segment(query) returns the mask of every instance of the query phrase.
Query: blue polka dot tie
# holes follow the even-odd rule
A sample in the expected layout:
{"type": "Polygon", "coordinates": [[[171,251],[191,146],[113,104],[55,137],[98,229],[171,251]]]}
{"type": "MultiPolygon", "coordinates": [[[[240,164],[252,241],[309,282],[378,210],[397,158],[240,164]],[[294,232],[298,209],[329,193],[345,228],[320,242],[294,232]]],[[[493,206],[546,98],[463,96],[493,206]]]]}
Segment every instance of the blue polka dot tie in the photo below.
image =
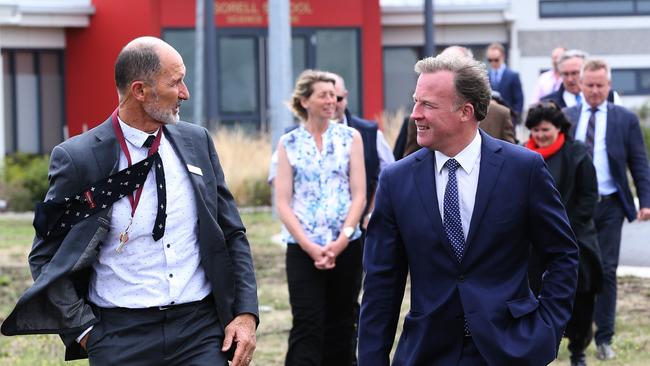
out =
{"type": "MultiPolygon", "coordinates": [[[[443,206],[444,214],[444,227],[446,235],[459,262],[462,260],[465,243],[460,214],[458,188],[456,172],[460,164],[453,158],[448,160],[445,164],[448,170],[448,182],[445,190],[443,206]]],[[[466,318],[463,318],[463,329],[465,337],[471,334],[466,318]]]]}
{"type": "Polygon", "coordinates": [[[448,160],[445,164],[448,170],[448,181],[445,190],[443,208],[444,206],[444,227],[446,235],[459,262],[462,260],[465,243],[461,220],[459,205],[459,198],[456,171],[460,165],[454,158],[448,160]]]}

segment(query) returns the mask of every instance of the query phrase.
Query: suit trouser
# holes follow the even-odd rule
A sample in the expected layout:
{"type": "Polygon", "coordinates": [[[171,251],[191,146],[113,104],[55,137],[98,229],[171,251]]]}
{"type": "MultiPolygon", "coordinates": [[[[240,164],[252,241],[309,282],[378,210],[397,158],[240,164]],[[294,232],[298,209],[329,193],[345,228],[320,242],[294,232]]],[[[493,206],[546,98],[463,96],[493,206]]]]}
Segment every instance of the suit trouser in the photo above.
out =
{"type": "Polygon", "coordinates": [[[622,228],[624,217],[623,206],[615,194],[609,198],[600,201],[597,206],[596,213],[594,218],[598,235],[598,243],[600,248],[603,267],[603,284],[602,291],[596,296],[595,312],[594,317],[597,328],[595,335],[596,344],[611,343],[615,330],[615,315],[616,309],[617,287],[616,271],[618,265],[620,249],[622,228]]]}
{"type": "Polygon", "coordinates": [[[90,365],[167,366],[177,365],[188,366],[228,365],[226,357],[220,350],[224,336],[213,301],[204,300],[197,303],[180,305],[166,310],[152,309],[96,308],[99,321],[90,332],[87,343],[90,365]]]}
{"type": "Polygon", "coordinates": [[[349,243],[348,247],[337,257],[335,267],[330,270],[320,270],[315,267],[313,259],[296,244],[287,244],[286,267],[293,321],[285,363],[288,366],[348,366],[352,363],[353,351],[351,345],[354,333],[355,315],[354,305],[357,301],[360,289],[361,263],[361,250],[360,239],[349,243]]]}
{"type": "Polygon", "coordinates": [[[571,353],[572,357],[577,357],[583,355],[585,350],[591,342],[594,334],[592,328],[595,300],[596,294],[593,292],[577,292],[575,298],[574,304],[571,317],[566,327],[565,334],[569,340],[568,348],[571,353]]]}

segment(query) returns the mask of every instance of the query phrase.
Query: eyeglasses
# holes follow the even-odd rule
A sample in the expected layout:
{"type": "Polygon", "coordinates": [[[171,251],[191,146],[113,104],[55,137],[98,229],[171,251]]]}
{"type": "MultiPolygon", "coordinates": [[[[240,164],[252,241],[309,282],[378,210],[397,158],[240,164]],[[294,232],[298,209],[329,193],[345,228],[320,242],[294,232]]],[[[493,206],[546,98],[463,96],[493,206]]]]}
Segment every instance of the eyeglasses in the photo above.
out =
{"type": "Polygon", "coordinates": [[[489,58],[486,60],[491,63],[497,62],[500,60],[497,58],[489,58]]]}
{"type": "Polygon", "coordinates": [[[580,73],[580,71],[572,71],[570,72],[562,72],[559,74],[563,77],[578,76],[580,73]]]}
{"type": "Polygon", "coordinates": [[[338,102],[340,102],[344,100],[345,98],[345,96],[336,96],[337,103],[338,102]]]}

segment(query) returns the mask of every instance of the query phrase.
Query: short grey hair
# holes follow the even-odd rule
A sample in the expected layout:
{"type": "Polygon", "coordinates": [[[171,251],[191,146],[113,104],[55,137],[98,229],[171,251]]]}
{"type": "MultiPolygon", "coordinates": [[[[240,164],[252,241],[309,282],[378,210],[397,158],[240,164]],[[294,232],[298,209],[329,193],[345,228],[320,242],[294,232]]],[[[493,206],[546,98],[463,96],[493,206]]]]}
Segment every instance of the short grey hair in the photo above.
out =
{"type": "Polygon", "coordinates": [[[572,49],[564,52],[557,62],[558,66],[564,62],[565,61],[572,58],[580,58],[584,60],[588,57],[587,53],[581,50],[577,49],[572,49]]]}
{"type": "Polygon", "coordinates": [[[456,94],[456,107],[468,102],[474,107],[474,116],[478,122],[486,117],[491,98],[491,89],[488,78],[485,64],[468,57],[456,57],[452,54],[447,54],[443,53],[435,57],[428,57],[417,62],[415,66],[415,71],[419,74],[433,73],[437,72],[446,71],[453,73],[454,77],[454,87],[456,94]]]}
{"type": "Polygon", "coordinates": [[[608,80],[611,80],[611,70],[607,62],[601,59],[591,59],[584,62],[580,75],[582,79],[585,71],[597,71],[603,69],[605,69],[608,80]]]}

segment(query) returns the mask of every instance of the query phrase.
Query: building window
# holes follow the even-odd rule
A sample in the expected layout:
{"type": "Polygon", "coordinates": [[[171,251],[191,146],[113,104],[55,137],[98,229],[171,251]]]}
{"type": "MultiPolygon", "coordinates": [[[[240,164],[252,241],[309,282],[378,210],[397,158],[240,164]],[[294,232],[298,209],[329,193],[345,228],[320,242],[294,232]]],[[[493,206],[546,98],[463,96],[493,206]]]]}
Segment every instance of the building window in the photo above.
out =
{"type": "Polygon", "coordinates": [[[384,109],[395,112],[402,108],[408,113],[413,105],[412,101],[412,97],[418,77],[413,68],[419,57],[418,49],[413,47],[386,47],[383,51],[384,99],[384,109]]]}
{"type": "Polygon", "coordinates": [[[316,60],[315,67],[322,70],[334,72],[340,75],[345,80],[345,84],[348,91],[348,108],[352,114],[362,115],[361,102],[362,98],[360,84],[361,86],[359,59],[359,52],[360,46],[356,30],[350,29],[343,29],[341,30],[317,30],[315,33],[315,44],[316,60]]]}
{"type": "MultiPolygon", "coordinates": [[[[264,131],[268,129],[267,113],[268,107],[268,43],[266,29],[217,28],[217,103],[219,121],[224,125],[236,125],[250,129],[255,129],[264,131]]],[[[346,81],[346,86],[349,92],[348,105],[351,112],[357,114],[362,112],[361,76],[360,71],[360,48],[359,33],[357,29],[334,29],[292,28],[292,86],[299,74],[306,68],[315,68],[339,73],[346,81]]],[[[165,40],[178,50],[183,58],[186,68],[186,83],[191,95],[195,87],[193,73],[195,65],[194,58],[194,29],[165,29],[162,33],[165,40]]],[[[181,106],[181,118],[186,121],[193,121],[192,98],[181,106]]]]}
{"type": "Polygon", "coordinates": [[[612,69],[612,88],[624,96],[627,95],[646,95],[650,94],[650,69],[646,68],[647,69],[612,69]]]}
{"type": "Polygon", "coordinates": [[[50,152],[54,146],[62,141],[64,136],[64,93],[62,64],[63,51],[3,50],[2,55],[3,62],[4,116],[6,152],[43,153],[50,152]]]}
{"type": "Polygon", "coordinates": [[[555,0],[539,0],[539,10],[541,18],[561,17],[622,16],[647,15],[650,14],[650,0],[555,0]]]}

